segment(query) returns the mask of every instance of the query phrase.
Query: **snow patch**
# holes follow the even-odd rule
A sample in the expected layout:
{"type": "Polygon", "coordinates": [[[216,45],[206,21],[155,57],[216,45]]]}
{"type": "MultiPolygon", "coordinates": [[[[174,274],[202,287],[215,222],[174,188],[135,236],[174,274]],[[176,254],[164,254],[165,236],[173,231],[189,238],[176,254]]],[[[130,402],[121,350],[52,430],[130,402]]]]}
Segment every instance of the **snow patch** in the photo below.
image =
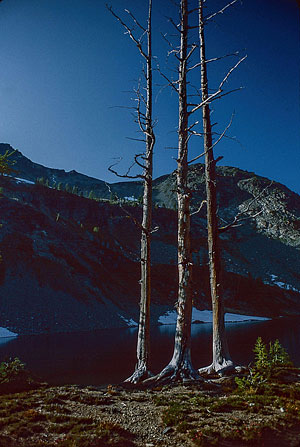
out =
{"type": "MultiPolygon", "coordinates": [[[[225,322],[232,322],[255,321],[266,321],[270,318],[262,317],[252,316],[229,313],[225,313],[225,322]]],[[[201,311],[193,307],[192,314],[192,323],[199,321],[205,323],[212,323],[213,319],[213,313],[209,310],[205,310],[201,311]]],[[[158,322],[163,325],[172,324],[176,324],[177,318],[177,312],[174,310],[168,311],[163,315],[159,317],[158,322]]]]}
{"type": "Polygon", "coordinates": [[[5,328],[1,327],[0,328],[0,338],[7,338],[12,337],[16,337],[19,335],[16,333],[12,332],[5,328]]]}
{"type": "Polygon", "coordinates": [[[123,316],[119,314],[120,318],[126,323],[128,327],[136,327],[139,325],[132,319],[128,319],[123,316]]]}
{"type": "Polygon", "coordinates": [[[296,288],[289,284],[285,283],[282,281],[278,281],[278,276],[273,274],[270,274],[271,282],[272,285],[276,285],[283,289],[287,290],[291,290],[296,292],[300,292],[300,290],[296,288]]]}
{"type": "Polygon", "coordinates": [[[127,196],[123,198],[125,199],[124,200],[128,201],[137,202],[138,202],[138,198],[137,200],[134,196],[127,196]]]}
{"type": "Polygon", "coordinates": [[[174,309],[173,311],[168,311],[163,315],[159,317],[158,322],[159,323],[165,325],[172,324],[176,324],[177,318],[177,313],[174,309]]]}
{"type": "Polygon", "coordinates": [[[16,178],[14,179],[18,182],[16,183],[24,183],[31,184],[35,184],[35,183],[26,179],[18,178],[16,178]]]}

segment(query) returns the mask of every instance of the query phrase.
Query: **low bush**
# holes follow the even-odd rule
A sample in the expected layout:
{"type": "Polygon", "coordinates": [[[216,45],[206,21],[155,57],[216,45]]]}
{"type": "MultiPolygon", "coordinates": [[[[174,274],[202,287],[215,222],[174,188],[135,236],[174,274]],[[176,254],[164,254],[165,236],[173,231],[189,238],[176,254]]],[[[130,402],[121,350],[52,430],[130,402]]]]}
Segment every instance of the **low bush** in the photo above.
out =
{"type": "Polygon", "coordinates": [[[236,376],[235,381],[240,391],[248,391],[256,393],[262,390],[267,382],[271,379],[273,374],[278,371],[278,367],[291,367],[292,363],[287,353],[276,339],[274,343],[270,342],[268,347],[262,342],[261,336],[257,340],[253,350],[255,354],[255,361],[254,366],[250,368],[247,376],[241,378],[236,376]]]}
{"type": "Polygon", "coordinates": [[[34,378],[26,368],[26,366],[20,359],[16,357],[17,358],[7,360],[0,363],[0,394],[2,394],[18,392],[36,388],[42,384],[35,378],[34,378]]]}

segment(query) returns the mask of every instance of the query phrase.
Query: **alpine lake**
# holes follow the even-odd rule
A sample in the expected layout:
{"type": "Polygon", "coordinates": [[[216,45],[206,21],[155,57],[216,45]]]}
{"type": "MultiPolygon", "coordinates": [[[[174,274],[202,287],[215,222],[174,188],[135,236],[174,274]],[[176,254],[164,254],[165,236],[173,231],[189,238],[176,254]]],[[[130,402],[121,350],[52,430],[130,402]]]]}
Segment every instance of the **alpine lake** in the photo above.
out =
{"type": "MultiPolygon", "coordinates": [[[[0,361],[16,357],[26,364],[27,368],[43,380],[54,385],[72,384],[103,386],[120,383],[128,377],[134,371],[137,333],[137,328],[120,329],[103,329],[90,332],[31,335],[25,335],[14,338],[0,338],[0,361]]],[[[295,365],[300,367],[300,318],[281,318],[265,321],[249,321],[237,323],[227,323],[226,327],[229,346],[232,358],[236,364],[247,365],[254,360],[253,347],[258,337],[262,337],[265,343],[273,342],[277,339],[287,351],[295,365]]],[[[162,325],[151,328],[151,346],[152,372],[157,373],[170,361],[173,350],[175,325],[162,325]]],[[[199,368],[211,363],[212,323],[192,324],[192,358],[194,367],[199,368]]]]}

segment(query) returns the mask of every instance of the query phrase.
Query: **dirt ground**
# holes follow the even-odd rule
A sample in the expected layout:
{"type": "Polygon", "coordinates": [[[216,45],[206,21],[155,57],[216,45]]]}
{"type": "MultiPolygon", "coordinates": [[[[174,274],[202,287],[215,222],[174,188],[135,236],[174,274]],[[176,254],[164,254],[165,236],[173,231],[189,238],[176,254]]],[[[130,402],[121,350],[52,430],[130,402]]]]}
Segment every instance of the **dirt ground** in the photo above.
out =
{"type": "Polygon", "coordinates": [[[150,389],[125,388],[121,386],[110,386],[104,389],[74,386],[49,387],[45,386],[35,390],[0,396],[0,447],[103,447],[108,446],[129,447],[228,446],[300,446],[300,381],[289,384],[277,384],[262,394],[248,393],[241,394],[236,392],[233,379],[226,378],[199,385],[195,384],[159,387],[150,389]]]}

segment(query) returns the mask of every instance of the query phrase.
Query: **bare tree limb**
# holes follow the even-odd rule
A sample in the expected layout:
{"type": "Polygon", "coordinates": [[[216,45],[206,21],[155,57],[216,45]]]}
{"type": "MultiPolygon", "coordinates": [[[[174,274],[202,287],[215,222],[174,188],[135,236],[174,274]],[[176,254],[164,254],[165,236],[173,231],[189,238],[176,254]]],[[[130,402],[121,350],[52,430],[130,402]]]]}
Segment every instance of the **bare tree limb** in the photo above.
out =
{"type": "MultiPolygon", "coordinates": [[[[239,60],[227,73],[219,85],[218,89],[212,94],[207,97],[207,99],[206,99],[193,108],[189,113],[190,114],[194,113],[206,104],[211,102],[211,101],[220,97],[222,97],[220,95],[223,91],[223,87],[226,82],[235,69],[248,57],[246,56],[245,56],[239,60]]],[[[226,92],[225,94],[222,96],[225,96],[226,92]]]]}
{"type": "Polygon", "coordinates": [[[123,178],[138,179],[136,178],[144,179],[145,177],[144,175],[140,174],[135,175],[133,176],[129,174],[131,170],[136,163],[137,162],[132,163],[125,174],[120,174],[115,170],[112,168],[115,166],[120,163],[120,162],[122,159],[121,157],[117,162],[113,164],[108,167],[108,170],[113,173],[118,177],[123,178]]]}
{"type": "Polygon", "coordinates": [[[167,17],[168,20],[173,26],[176,30],[178,32],[181,34],[182,32],[180,28],[179,29],[180,24],[177,25],[173,20],[171,17],[167,17]]]}
{"type": "Polygon", "coordinates": [[[194,127],[199,124],[199,121],[195,121],[193,124],[188,127],[188,131],[190,132],[193,128],[194,127]]]}
{"type": "Polygon", "coordinates": [[[125,9],[125,13],[126,11],[130,16],[134,22],[144,33],[148,31],[137,21],[136,17],[132,14],[130,10],[125,9]]]}
{"type": "MultiPolygon", "coordinates": [[[[237,52],[214,58],[206,60],[205,62],[208,63],[213,62],[227,58],[227,57],[238,56],[239,52],[237,50],[237,52]]],[[[201,62],[199,62],[197,63],[191,67],[190,67],[186,70],[189,72],[201,66],[201,62]]]]}
{"type": "Polygon", "coordinates": [[[135,138],[131,137],[127,137],[125,138],[133,141],[136,141],[145,143],[147,141],[144,139],[135,138]]]}
{"type": "Polygon", "coordinates": [[[171,48],[178,53],[180,52],[179,48],[175,47],[174,46],[170,40],[166,38],[167,34],[166,33],[162,34],[164,33],[161,33],[162,38],[165,40],[170,47],[171,48]]]}
{"type": "MultiPolygon", "coordinates": [[[[227,130],[231,127],[233,121],[234,113],[231,118],[229,123],[219,137],[212,145],[207,151],[211,151],[223,138],[226,134],[227,130]]],[[[187,163],[190,164],[197,160],[206,154],[206,151],[204,151],[204,152],[195,157],[187,163]]],[[[192,135],[201,136],[202,138],[203,134],[203,133],[192,132],[192,135]]],[[[214,161],[217,163],[217,161],[220,161],[220,158],[214,161]]]]}
{"type": "Polygon", "coordinates": [[[240,226],[241,224],[240,222],[254,218],[263,213],[263,209],[260,210],[254,214],[249,216],[243,217],[244,215],[250,211],[250,208],[255,201],[256,203],[261,196],[265,193],[265,191],[269,189],[273,183],[273,181],[271,181],[262,191],[249,202],[244,210],[240,212],[234,217],[233,221],[229,223],[225,226],[218,229],[219,233],[222,233],[232,228],[234,228],[240,226]]]}
{"type": "Polygon", "coordinates": [[[207,21],[212,19],[218,15],[224,13],[227,8],[228,10],[228,8],[236,3],[237,3],[238,0],[233,0],[220,10],[214,13],[207,17],[204,17],[204,21],[207,22],[207,21]]]}
{"type": "Polygon", "coordinates": [[[160,69],[159,65],[157,65],[157,69],[160,74],[168,83],[168,85],[172,87],[176,92],[178,95],[178,88],[174,86],[176,85],[174,84],[178,84],[178,79],[177,81],[173,81],[168,78],[160,69]]]}
{"type": "Polygon", "coordinates": [[[146,168],[146,166],[139,162],[138,158],[141,157],[145,159],[144,154],[144,153],[140,154],[136,154],[134,157],[135,163],[140,167],[145,170],[146,168]]]}
{"type": "Polygon", "coordinates": [[[125,29],[127,34],[129,34],[129,35],[132,40],[136,45],[141,55],[147,60],[148,56],[147,55],[143,50],[141,42],[141,37],[138,39],[134,36],[133,31],[113,10],[112,7],[107,4],[106,3],[106,7],[111,13],[120,23],[125,29]]]}
{"type": "MultiPolygon", "coordinates": [[[[148,233],[148,229],[144,228],[142,224],[125,208],[124,208],[120,198],[116,195],[116,199],[118,202],[118,204],[120,207],[129,218],[132,219],[132,220],[143,232],[148,233]]],[[[154,228],[149,231],[150,235],[151,234],[159,230],[159,226],[155,226],[154,228]]],[[[111,189],[109,184],[105,182],[105,184],[108,189],[110,194],[112,195],[113,193],[111,189]]]]}
{"type": "Polygon", "coordinates": [[[204,62],[208,63],[217,61],[230,57],[237,56],[239,55],[239,51],[236,51],[236,52],[228,54],[222,56],[209,59],[204,62]]]}
{"type": "Polygon", "coordinates": [[[234,113],[233,113],[230,120],[229,124],[226,126],[224,130],[219,137],[213,144],[211,148],[209,148],[209,150],[213,149],[223,138],[228,130],[231,126],[233,121],[234,115],[234,113]]]}
{"type": "Polygon", "coordinates": [[[228,95],[241,90],[245,88],[243,86],[236,88],[229,91],[221,94],[217,96],[217,97],[213,99],[216,100],[217,100],[222,98],[228,95]]]}
{"type": "Polygon", "coordinates": [[[202,208],[206,203],[207,205],[207,201],[205,200],[203,200],[200,205],[199,207],[195,212],[191,213],[191,217],[192,216],[200,212],[202,208]]]}
{"type": "MultiPolygon", "coordinates": [[[[193,44],[191,49],[187,55],[186,57],[186,61],[188,61],[197,47],[197,45],[193,44]]],[[[187,70],[188,72],[188,69],[187,70]]]]}

